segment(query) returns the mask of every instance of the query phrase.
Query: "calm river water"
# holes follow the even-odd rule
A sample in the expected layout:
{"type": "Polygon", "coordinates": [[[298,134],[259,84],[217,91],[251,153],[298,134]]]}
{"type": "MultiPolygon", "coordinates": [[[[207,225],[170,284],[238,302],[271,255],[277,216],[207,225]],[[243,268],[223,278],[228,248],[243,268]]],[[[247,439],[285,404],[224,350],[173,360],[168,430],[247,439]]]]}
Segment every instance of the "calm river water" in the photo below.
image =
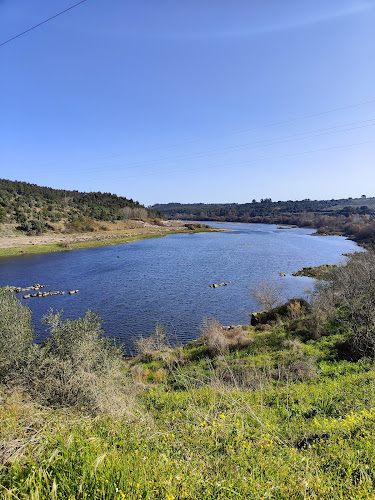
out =
{"type": "Polygon", "coordinates": [[[154,330],[156,323],[164,324],[173,343],[186,342],[199,336],[199,328],[204,318],[215,318],[224,324],[248,323],[250,313],[259,309],[249,293],[249,288],[265,280],[283,284],[283,298],[300,296],[313,287],[313,279],[302,277],[293,277],[289,274],[303,267],[337,263],[343,259],[342,254],[360,249],[355,243],[338,236],[320,237],[310,236],[312,230],[297,228],[282,230],[273,225],[226,223],[222,224],[208,223],[213,226],[233,230],[229,232],[168,235],[164,238],[149,239],[122,245],[50,254],[0,259],[0,285],[28,286],[37,283],[49,285],[46,290],[81,290],[78,294],[21,300],[32,309],[36,332],[40,342],[46,334],[40,320],[50,308],[63,309],[65,317],[76,318],[83,315],[87,309],[96,310],[103,319],[103,328],[108,335],[121,339],[130,350],[131,339],[140,334],[147,335],[154,330]],[[209,283],[229,282],[228,286],[210,288],[209,283]],[[288,273],[287,277],[280,277],[279,272],[288,273]]]}

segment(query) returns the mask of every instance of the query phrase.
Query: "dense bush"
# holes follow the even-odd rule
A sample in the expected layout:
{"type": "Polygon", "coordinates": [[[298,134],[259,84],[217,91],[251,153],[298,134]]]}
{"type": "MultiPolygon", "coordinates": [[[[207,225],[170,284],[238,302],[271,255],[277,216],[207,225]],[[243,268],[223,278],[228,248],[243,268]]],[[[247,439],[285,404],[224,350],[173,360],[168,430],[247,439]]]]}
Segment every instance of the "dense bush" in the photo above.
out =
{"type": "Polygon", "coordinates": [[[40,234],[46,231],[46,225],[42,222],[38,220],[25,220],[17,229],[24,231],[31,235],[36,234],[40,234]]]}
{"type": "Polygon", "coordinates": [[[35,351],[33,344],[33,332],[31,322],[31,313],[30,309],[22,305],[15,296],[5,289],[0,289],[0,379],[7,384],[17,384],[22,378],[28,365],[29,365],[35,351]]]}
{"type": "Polygon", "coordinates": [[[317,298],[318,309],[324,313],[329,320],[330,324],[337,325],[344,332],[350,334],[349,341],[354,351],[358,351],[362,356],[375,356],[375,250],[362,253],[354,254],[346,265],[339,266],[331,273],[329,281],[320,286],[317,298]]]}
{"type": "Polygon", "coordinates": [[[8,386],[19,386],[41,404],[56,407],[74,406],[98,413],[104,412],[117,414],[125,411],[125,379],[122,371],[123,367],[122,351],[107,338],[102,335],[100,320],[95,313],[88,311],[84,317],[76,320],[63,320],[61,314],[52,312],[44,319],[50,330],[50,335],[42,346],[37,346],[33,341],[30,310],[19,302],[13,294],[3,289],[0,293],[0,381],[8,386]]]}

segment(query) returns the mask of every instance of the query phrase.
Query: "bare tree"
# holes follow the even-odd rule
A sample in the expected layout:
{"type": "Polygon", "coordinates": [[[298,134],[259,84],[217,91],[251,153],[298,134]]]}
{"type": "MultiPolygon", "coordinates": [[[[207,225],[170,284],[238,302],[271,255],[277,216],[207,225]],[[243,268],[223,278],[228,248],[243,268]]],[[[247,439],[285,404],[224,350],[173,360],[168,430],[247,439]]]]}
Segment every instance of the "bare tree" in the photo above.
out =
{"type": "Polygon", "coordinates": [[[268,310],[282,303],[281,294],[284,287],[283,285],[274,282],[264,281],[253,287],[251,287],[250,292],[252,296],[260,307],[264,310],[268,310]]]}

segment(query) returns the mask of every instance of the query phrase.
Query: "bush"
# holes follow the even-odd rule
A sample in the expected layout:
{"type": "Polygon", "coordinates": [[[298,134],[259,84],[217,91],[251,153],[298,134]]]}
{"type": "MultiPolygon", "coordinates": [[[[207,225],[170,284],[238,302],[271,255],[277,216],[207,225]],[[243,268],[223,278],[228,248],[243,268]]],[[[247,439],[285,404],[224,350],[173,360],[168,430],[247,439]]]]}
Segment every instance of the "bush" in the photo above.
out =
{"type": "Polygon", "coordinates": [[[4,289],[0,289],[0,372],[1,382],[9,388],[16,385],[28,393],[41,404],[56,407],[70,407],[83,408],[94,413],[103,413],[122,414],[129,406],[129,394],[126,388],[123,372],[123,358],[121,349],[115,346],[110,340],[102,335],[100,318],[89,310],[84,317],[76,320],[63,320],[61,314],[52,312],[43,321],[49,326],[50,335],[42,346],[34,345],[30,309],[19,302],[15,295],[4,289]]]}
{"type": "Polygon", "coordinates": [[[338,266],[333,272],[328,283],[320,285],[317,302],[323,312],[329,315],[330,322],[342,331],[350,333],[350,340],[353,350],[361,353],[366,356],[375,357],[375,254],[373,250],[365,253],[354,254],[346,265],[338,266]]]}
{"type": "Polygon", "coordinates": [[[31,321],[31,313],[30,309],[19,302],[14,294],[5,289],[0,289],[0,379],[7,384],[15,384],[19,383],[26,368],[32,358],[36,348],[33,344],[33,331],[31,321]]]}
{"type": "Polygon", "coordinates": [[[16,228],[20,230],[26,232],[30,235],[37,235],[41,234],[46,231],[46,225],[42,222],[38,220],[25,220],[21,225],[16,228]]]}
{"type": "Polygon", "coordinates": [[[74,220],[67,223],[65,229],[65,233],[69,233],[94,232],[98,230],[98,225],[96,221],[91,218],[87,217],[84,217],[77,220],[74,220]]]}
{"type": "Polygon", "coordinates": [[[142,356],[145,360],[150,361],[156,356],[160,357],[161,353],[170,351],[170,348],[167,336],[167,333],[163,325],[156,324],[154,333],[147,337],[139,336],[138,338],[134,339],[133,344],[138,354],[142,356]]]}
{"type": "Polygon", "coordinates": [[[253,298],[257,303],[263,310],[268,310],[272,308],[276,305],[281,305],[281,293],[284,287],[279,283],[273,282],[269,282],[265,281],[251,288],[250,292],[253,298]]]}
{"type": "Polygon", "coordinates": [[[230,343],[221,324],[220,324],[215,320],[205,320],[202,329],[203,335],[202,337],[206,345],[208,353],[212,356],[216,356],[220,354],[224,354],[228,349],[230,343]]]}
{"type": "Polygon", "coordinates": [[[61,314],[52,312],[44,318],[44,322],[49,326],[50,334],[39,352],[38,361],[30,376],[31,383],[30,388],[33,396],[43,404],[60,407],[69,406],[74,406],[91,410],[97,413],[105,412],[116,413],[122,413],[124,409],[124,378],[122,372],[122,351],[101,334],[101,321],[95,313],[88,311],[84,317],[76,320],[63,320],[61,314]]]}

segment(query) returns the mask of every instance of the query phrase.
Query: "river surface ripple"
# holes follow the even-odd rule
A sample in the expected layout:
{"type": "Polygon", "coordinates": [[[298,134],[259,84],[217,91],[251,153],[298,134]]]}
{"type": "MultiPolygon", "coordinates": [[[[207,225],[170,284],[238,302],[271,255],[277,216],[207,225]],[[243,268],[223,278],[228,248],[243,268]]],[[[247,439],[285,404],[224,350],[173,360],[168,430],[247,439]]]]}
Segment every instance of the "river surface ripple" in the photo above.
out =
{"type": "Polygon", "coordinates": [[[284,299],[300,296],[313,287],[313,280],[305,277],[294,277],[289,274],[303,267],[337,263],[345,258],[341,254],[361,250],[354,242],[338,236],[319,237],[310,235],[313,230],[301,228],[280,230],[274,225],[259,224],[207,223],[212,226],[231,230],[227,232],[170,235],[163,238],[146,239],[128,244],[58,253],[15,257],[0,259],[0,285],[28,286],[37,283],[49,285],[46,291],[80,289],[78,294],[25,299],[20,299],[33,310],[33,318],[38,341],[42,341],[47,334],[40,321],[50,308],[64,311],[64,317],[76,318],[83,315],[87,309],[96,310],[103,320],[103,328],[107,335],[120,339],[130,351],[132,339],[141,334],[146,336],[153,331],[157,323],[164,324],[173,343],[184,343],[197,337],[204,318],[215,318],[224,324],[245,323],[249,321],[249,313],[259,309],[248,289],[265,280],[282,284],[284,299]],[[232,281],[229,285],[210,289],[209,284],[232,281]],[[286,277],[280,277],[279,272],[287,273],[286,277]]]}

